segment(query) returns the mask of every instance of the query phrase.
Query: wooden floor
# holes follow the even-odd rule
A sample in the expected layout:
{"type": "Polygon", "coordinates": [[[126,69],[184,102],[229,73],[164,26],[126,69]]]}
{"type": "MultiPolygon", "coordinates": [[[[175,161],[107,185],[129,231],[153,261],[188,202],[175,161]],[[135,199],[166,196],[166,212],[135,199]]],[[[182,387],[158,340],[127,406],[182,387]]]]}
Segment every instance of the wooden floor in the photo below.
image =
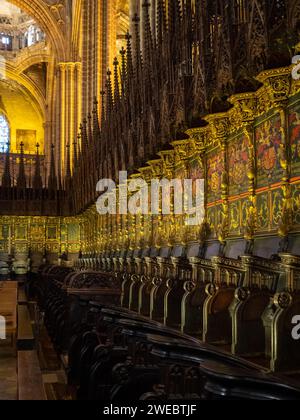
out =
{"type": "Polygon", "coordinates": [[[0,342],[0,400],[17,400],[18,389],[17,380],[17,369],[16,356],[10,347],[9,343],[4,342],[0,342]]]}
{"type": "Polygon", "coordinates": [[[20,284],[18,294],[18,321],[16,346],[12,346],[10,339],[6,341],[0,341],[0,400],[57,400],[65,398],[66,384],[66,379],[58,357],[44,328],[39,337],[35,337],[35,329],[34,320],[32,316],[32,303],[28,302],[24,291],[24,287],[20,284]]]}
{"type": "Polygon", "coordinates": [[[46,394],[44,388],[43,379],[40,367],[38,356],[36,351],[33,350],[29,351],[18,351],[18,399],[23,401],[36,400],[34,401],[46,400],[46,394]]]}

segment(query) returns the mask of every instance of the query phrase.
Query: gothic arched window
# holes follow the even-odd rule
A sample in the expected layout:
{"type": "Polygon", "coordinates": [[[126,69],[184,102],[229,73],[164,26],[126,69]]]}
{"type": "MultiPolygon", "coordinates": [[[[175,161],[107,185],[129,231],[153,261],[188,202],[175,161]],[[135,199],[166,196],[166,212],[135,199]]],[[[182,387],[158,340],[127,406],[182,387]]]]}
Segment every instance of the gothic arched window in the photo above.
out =
{"type": "Polygon", "coordinates": [[[9,124],[6,118],[3,114],[0,114],[0,152],[6,152],[8,149],[8,145],[10,141],[10,129],[9,124]]]}

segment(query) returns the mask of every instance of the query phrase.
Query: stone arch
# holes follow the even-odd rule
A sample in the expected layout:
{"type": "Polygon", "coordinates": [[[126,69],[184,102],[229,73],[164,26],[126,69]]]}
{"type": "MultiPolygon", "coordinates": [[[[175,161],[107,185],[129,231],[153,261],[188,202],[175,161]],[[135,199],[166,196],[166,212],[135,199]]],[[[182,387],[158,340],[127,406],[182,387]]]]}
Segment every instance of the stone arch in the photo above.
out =
{"type": "Polygon", "coordinates": [[[35,108],[38,113],[45,119],[45,98],[43,94],[37,85],[29,78],[25,75],[16,73],[15,69],[9,65],[7,65],[5,74],[7,78],[12,80],[16,82],[20,85],[20,88],[24,89],[24,92],[32,98],[32,104],[35,108]]]}
{"type": "Polygon", "coordinates": [[[46,63],[51,62],[52,57],[50,53],[46,51],[36,50],[34,53],[24,57],[18,64],[15,69],[16,73],[21,74],[27,69],[32,66],[36,64],[42,63],[46,63]]]}
{"type": "Polygon", "coordinates": [[[34,19],[39,24],[41,28],[48,36],[58,61],[65,61],[66,59],[65,36],[64,38],[63,28],[65,23],[61,15],[64,4],[52,4],[52,1],[48,4],[39,0],[7,0],[11,3],[20,8],[34,19]]]}

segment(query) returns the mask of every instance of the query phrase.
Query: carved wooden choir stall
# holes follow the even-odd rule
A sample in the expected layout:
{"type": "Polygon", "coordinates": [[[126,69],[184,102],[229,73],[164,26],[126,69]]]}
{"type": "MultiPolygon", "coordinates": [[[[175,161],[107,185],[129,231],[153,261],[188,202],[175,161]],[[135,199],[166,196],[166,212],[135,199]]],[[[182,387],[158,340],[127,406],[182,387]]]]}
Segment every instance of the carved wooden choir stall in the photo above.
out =
{"type": "MultiPolygon", "coordinates": [[[[48,188],[36,188],[41,193],[35,198],[53,209],[57,207],[56,221],[45,221],[46,232],[55,225],[54,237],[45,233],[42,253],[44,264],[30,276],[27,286],[29,295],[37,300],[55,348],[62,355],[68,375],[69,392],[72,397],[85,400],[102,399],[117,402],[139,399],[147,400],[206,399],[300,399],[300,342],[292,336],[293,320],[300,312],[300,82],[293,74],[292,56],[299,54],[300,1],[172,0],[156,0],[156,19],[149,2],[144,0],[140,15],[133,16],[132,33],[126,36],[127,47],[122,49],[107,74],[106,84],[101,93],[102,103],[95,101],[93,114],[83,120],[78,140],[66,139],[66,169],[62,184],[56,172],[53,155],[48,188]],[[164,214],[160,206],[158,214],[98,214],[96,204],[100,194],[95,189],[99,180],[108,178],[115,182],[115,189],[110,194],[122,199],[123,184],[118,172],[127,170],[129,180],[140,178],[150,187],[152,179],[204,179],[204,222],[195,226],[188,226],[184,215],[177,214],[172,205],[170,214],[164,214]],[[53,255],[60,256],[58,266],[53,255]]],[[[24,183],[11,188],[8,161],[0,195],[0,199],[8,194],[29,194],[24,183]]],[[[28,216],[49,215],[42,208],[40,212],[28,216]]],[[[37,160],[36,181],[38,186],[39,173],[37,160]]]]}

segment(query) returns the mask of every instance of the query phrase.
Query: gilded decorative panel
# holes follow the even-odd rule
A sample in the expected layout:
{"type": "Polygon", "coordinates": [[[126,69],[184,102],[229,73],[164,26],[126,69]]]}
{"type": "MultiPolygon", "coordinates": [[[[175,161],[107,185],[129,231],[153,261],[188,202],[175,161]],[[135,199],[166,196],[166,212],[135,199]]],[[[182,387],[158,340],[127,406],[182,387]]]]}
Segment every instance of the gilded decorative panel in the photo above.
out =
{"type": "Polygon", "coordinates": [[[46,246],[46,250],[48,253],[55,254],[60,252],[60,248],[59,244],[55,243],[53,244],[47,243],[46,246]]]}
{"type": "Polygon", "coordinates": [[[241,223],[241,201],[238,200],[230,203],[229,211],[230,217],[230,233],[232,234],[236,234],[240,233],[241,223]]]}
{"type": "Polygon", "coordinates": [[[216,236],[217,223],[216,218],[216,207],[212,206],[214,207],[209,207],[207,210],[207,219],[210,227],[211,233],[211,237],[215,238],[216,236]]]}
{"type": "Polygon", "coordinates": [[[57,254],[61,251],[65,250],[71,253],[78,253],[81,248],[81,225],[78,218],[69,218],[64,219],[49,217],[0,217],[0,252],[14,253],[14,254],[31,252],[44,254],[45,250],[49,253],[57,254]]]}
{"type": "Polygon", "coordinates": [[[300,177],[300,104],[296,104],[290,111],[289,116],[289,123],[290,139],[291,151],[292,173],[292,177],[300,177]]]}
{"type": "Polygon", "coordinates": [[[292,187],[293,205],[293,224],[299,226],[300,224],[300,184],[294,184],[292,187]]]}
{"type": "Polygon", "coordinates": [[[185,179],[186,177],[186,169],[184,165],[182,164],[180,164],[176,166],[174,170],[174,177],[179,179],[185,179]]]}
{"type": "Polygon", "coordinates": [[[258,231],[265,231],[269,229],[270,219],[270,214],[269,197],[268,193],[262,193],[257,195],[257,215],[258,219],[257,228],[258,231]]]}
{"type": "Polygon", "coordinates": [[[0,231],[0,236],[1,234],[0,239],[3,240],[1,239],[7,240],[9,236],[10,232],[10,228],[9,225],[2,225],[0,231]]]}
{"type": "Polygon", "coordinates": [[[204,169],[200,157],[195,156],[195,157],[191,159],[188,165],[188,178],[192,180],[193,180],[193,198],[195,198],[196,194],[195,184],[194,181],[204,179],[205,175],[204,169]]]}
{"type": "Polygon", "coordinates": [[[279,224],[282,214],[283,194],[282,190],[281,189],[277,189],[277,190],[272,191],[272,228],[277,228],[279,224]]]}
{"type": "Polygon", "coordinates": [[[34,223],[31,225],[30,231],[31,241],[37,241],[35,242],[42,241],[40,242],[44,241],[45,237],[45,229],[44,224],[34,223]]]}
{"type": "MultiPolygon", "coordinates": [[[[284,91],[283,101],[279,101],[280,95],[274,88],[274,95],[270,93],[277,82],[270,77],[271,82],[265,91],[261,89],[255,101],[246,101],[239,96],[228,113],[229,117],[209,115],[205,118],[209,125],[202,127],[199,137],[189,132],[190,139],[182,142],[171,142],[175,152],[161,152],[157,154],[162,159],[149,162],[149,168],[143,168],[142,173],[149,177],[186,178],[194,180],[206,178],[206,216],[211,229],[209,239],[217,239],[224,244],[228,238],[239,237],[249,240],[268,234],[277,234],[282,237],[287,233],[299,230],[300,222],[300,185],[295,184],[300,176],[300,98],[292,97],[288,110],[285,109],[288,93],[284,91]],[[292,202],[290,192],[290,160],[292,165],[292,202]],[[289,227],[291,213],[293,217],[293,227],[289,227]]],[[[83,226],[81,237],[82,251],[93,251],[97,245],[103,251],[123,249],[141,249],[148,245],[163,247],[200,240],[197,227],[189,229],[184,224],[184,216],[178,215],[129,216],[118,218],[107,216],[101,217],[98,225],[94,223],[95,215],[88,209],[83,216],[83,226]]],[[[67,235],[69,250],[78,243],[69,229],[67,235]]],[[[65,237],[62,229],[61,238],[64,244],[65,237]]]]}
{"type": "Polygon", "coordinates": [[[241,224],[243,230],[247,225],[248,221],[248,215],[249,209],[251,205],[250,201],[246,198],[246,199],[241,200],[241,224]]]}
{"type": "Polygon", "coordinates": [[[43,253],[44,249],[44,244],[40,242],[34,243],[36,242],[32,242],[30,248],[31,248],[31,252],[34,253],[43,253]]]}
{"type": "Polygon", "coordinates": [[[23,254],[28,253],[29,248],[28,243],[16,243],[15,246],[15,253],[18,253],[23,254]]]}
{"type": "Polygon", "coordinates": [[[248,180],[247,175],[249,160],[249,138],[244,135],[240,135],[234,139],[229,142],[228,149],[228,155],[229,177],[229,195],[237,195],[244,192],[248,190],[248,180]]]}
{"type": "Polygon", "coordinates": [[[276,183],[282,178],[282,170],[280,164],[281,151],[280,146],[282,142],[281,123],[280,115],[276,113],[276,115],[265,121],[256,128],[255,132],[257,159],[257,184],[258,188],[276,183]]]}
{"type": "Polygon", "coordinates": [[[79,224],[69,224],[68,227],[68,242],[80,242],[80,228],[79,224]]]}
{"type": "Polygon", "coordinates": [[[48,226],[47,229],[47,241],[56,241],[57,239],[58,234],[58,230],[57,226],[48,226]]]}
{"type": "Polygon", "coordinates": [[[18,241],[26,241],[27,239],[28,230],[28,226],[26,225],[16,225],[15,232],[15,239],[18,241]]]}
{"type": "Polygon", "coordinates": [[[61,223],[60,232],[61,242],[67,242],[68,240],[68,225],[64,223],[62,225],[61,223]]]}
{"type": "Polygon", "coordinates": [[[208,202],[212,202],[221,199],[221,194],[222,176],[225,170],[225,157],[224,153],[219,150],[215,150],[214,152],[209,154],[207,158],[207,182],[208,198],[208,202]]]}

